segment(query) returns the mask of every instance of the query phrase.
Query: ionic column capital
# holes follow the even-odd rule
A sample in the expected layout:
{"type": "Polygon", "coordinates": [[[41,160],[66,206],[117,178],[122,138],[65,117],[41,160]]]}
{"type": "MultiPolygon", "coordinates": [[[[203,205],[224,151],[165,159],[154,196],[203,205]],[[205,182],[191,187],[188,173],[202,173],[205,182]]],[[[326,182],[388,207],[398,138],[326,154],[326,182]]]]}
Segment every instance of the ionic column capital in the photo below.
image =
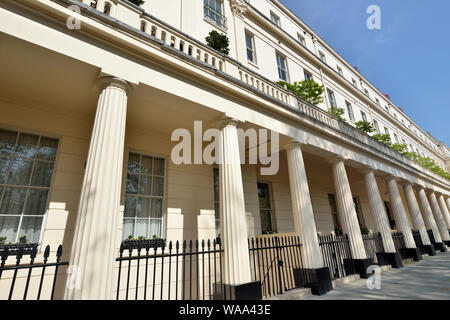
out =
{"type": "Polygon", "coordinates": [[[288,151],[289,150],[294,149],[292,148],[296,147],[301,149],[302,148],[304,144],[298,141],[292,139],[292,140],[287,143],[284,147],[284,149],[288,151]]]}
{"type": "Polygon", "coordinates": [[[110,76],[106,76],[100,78],[96,80],[95,86],[98,91],[101,91],[109,87],[116,87],[121,89],[125,91],[127,95],[127,96],[132,92],[133,88],[133,87],[130,83],[123,79],[116,77],[110,76]]]}
{"type": "Polygon", "coordinates": [[[242,122],[238,120],[238,119],[224,115],[219,120],[218,119],[214,125],[217,129],[221,130],[226,127],[230,125],[236,127],[237,129],[240,123],[242,122]]]}
{"type": "Polygon", "coordinates": [[[327,158],[327,162],[333,165],[340,162],[345,162],[347,159],[338,155],[332,157],[328,159],[327,158]]]}

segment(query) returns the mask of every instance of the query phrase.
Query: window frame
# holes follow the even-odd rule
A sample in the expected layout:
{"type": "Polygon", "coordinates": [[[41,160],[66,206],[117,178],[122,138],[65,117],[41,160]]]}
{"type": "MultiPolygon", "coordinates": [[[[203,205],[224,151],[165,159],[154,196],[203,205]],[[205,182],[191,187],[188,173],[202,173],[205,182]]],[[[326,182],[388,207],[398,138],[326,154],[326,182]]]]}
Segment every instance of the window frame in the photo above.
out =
{"type": "MultiPolygon", "coordinates": [[[[49,187],[37,187],[18,185],[9,185],[6,183],[0,185],[3,189],[0,194],[0,205],[2,201],[5,193],[8,186],[18,187],[22,187],[26,189],[47,189],[48,192],[43,215],[42,213],[42,222],[38,239],[38,249],[40,252],[42,242],[43,240],[44,232],[48,216],[48,212],[54,188],[54,183],[57,169],[59,165],[59,161],[61,149],[62,136],[58,135],[48,134],[41,131],[31,130],[22,130],[14,127],[2,126],[0,130],[15,132],[17,135],[13,153],[15,153],[18,140],[21,134],[38,136],[37,147],[42,139],[42,137],[57,140],[56,152],[54,162],[53,160],[54,165],[50,179],[49,187]]],[[[21,212],[19,224],[17,228],[16,241],[17,244],[18,242],[23,216],[36,217],[41,217],[40,215],[25,215],[21,212]]],[[[30,180],[32,177],[34,170],[36,155],[34,156],[32,171],[30,174],[30,180]]],[[[0,216],[17,216],[19,215],[4,214],[0,214],[0,216]]],[[[8,168],[8,177],[11,169],[12,160],[8,168]]],[[[11,160],[15,159],[11,156],[11,160]]]]}
{"type": "Polygon", "coordinates": [[[330,108],[331,107],[337,108],[337,103],[334,91],[328,88],[326,89],[327,91],[327,96],[330,104],[330,108]]]}
{"type": "Polygon", "coordinates": [[[257,180],[257,186],[258,202],[259,216],[261,220],[261,211],[269,211],[270,215],[269,214],[271,221],[271,231],[267,231],[270,233],[263,233],[262,227],[262,223],[261,226],[261,234],[265,235],[268,234],[277,234],[279,233],[277,225],[276,217],[275,212],[275,208],[273,194],[273,187],[271,182],[262,180],[257,180]],[[270,204],[270,208],[261,208],[260,205],[259,194],[258,190],[259,188],[259,184],[262,184],[267,185],[267,190],[270,204]]]}
{"type": "Polygon", "coordinates": [[[349,116],[349,120],[352,122],[356,121],[355,120],[354,113],[352,105],[349,101],[345,100],[347,112],[349,116]]]}
{"type": "Polygon", "coordinates": [[[276,59],[278,76],[280,81],[290,82],[289,81],[289,73],[288,66],[287,57],[278,51],[276,49],[276,59]],[[279,63],[279,57],[283,62],[284,60],[284,64],[285,70],[281,69],[279,63]],[[282,79],[280,76],[280,70],[282,70],[285,74],[286,79],[282,79]]]}
{"type": "Polygon", "coordinates": [[[245,30],[245,39],[247,58],[247,62],[248,62],[252,64],[257,65],[257,60],[255,40],[255,35],[246,29],[245,30]],[[250,62],[248,54],[250,49],[252,53],[252,55],[253,61],[251,61],[250,62]],[[252,48],[249,48],[248,45],[247,40],[249,39],[246,37],[249,37],[252,45],[252,48]]]}
{"type": "MultiPolygon", "coordinates": [[[[160,239],[166,239],[167,235],[166,225],[167,221],[167,197],[168,179],[167,175],[168,171],[168,165],[167,156],[160,154],[141,150],[131,149],[126,149],[126,157],[125,177],[123,180],[123,189],[124,213],[123,217],[122,228],[125,219],[133,219],[130,217],[125,217],[126,203],[126,199],[127,195],[139,197],[149,198],[150,200],[154,198],[162,198],[162,204],[161,208],[162,212],[161,217],[161,230],[160,239]],[[140,164],[142,160],[142,156],[163,159],[164,161],[164,177],[163,196],[143,195],[145,196],[140,195],[139,193],[135,194],[128,194],[126,188],[127,188],[128,170],[128,166],[131,153],[138,154],[140,157],[140,164]]],[[[153,175],[154,162],[152,160],[152,172],[151,177],[155,176],[162,177],[158,175],[153,175]]],[[[156,219],[149,216],[147,219],[150,221],[150,219],[156,219]]],[[[136,222],[137,217],[135,213],[134,220],[136,222]]],[[[127,238],[123,238],[123,231],[122,234],[121,241],[127,238]]],[[[140,186],[140,179],[138,183],[138,189],[140,186]]],[[[134,238],[135,228],[134,225],[133,236],[134,238]]],[[[151,209],[151,200],[150,202],[150,211],[151,209]]],[[[150,240],[152,235],[149,235],[150,240]]],[[[143,218],[138,218],[139,219],[145,219],[143,218]]],[[[139,176],[142,174],[138,174],[139,176]]]]}
{"type": "Polygon", "coordinates": [[[270,11],[270,20],[276,25],[281,28],[281,21],[280,16],[276,14],[271,10],[270,11]],[[275,18],[276,21],[275,22],[273,18],[275,18]]]}

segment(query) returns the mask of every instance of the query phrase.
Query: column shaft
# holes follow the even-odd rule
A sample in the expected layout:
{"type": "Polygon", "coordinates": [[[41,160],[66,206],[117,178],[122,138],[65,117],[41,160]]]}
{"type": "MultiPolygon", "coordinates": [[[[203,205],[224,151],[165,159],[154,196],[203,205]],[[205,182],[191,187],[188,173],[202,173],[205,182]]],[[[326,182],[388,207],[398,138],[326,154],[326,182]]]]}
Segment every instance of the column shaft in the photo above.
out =
{"type": "Polygon", "coordinates": [[[381,233],[384,248],[386,253],[395,253],[396,251],[392,236],[392,234],[386,212],[380,195],[379,190],[375,176],[373,170],[367,170],[365,173],[365,181],[370,205],[373,215],[377,231],[381,233]]]}
{"type": "Polygon", "coordinates": [[[296,232],[299,236],[302,244],[303,260],[304,268],[309,269],[316,269],[323,268],[324,265],[319,245],[311,200],[303,158],[301,147],[299,143],[293,142],[286,147],[287,152],[287,156],[293,213],[294,223],[296,232]]]}
{"type": "Polygon", "coordinates": [[[225,124],[222,130],[222,161],[219,166],[220,178],[220,193],[221,237],[224,251],[223,268],[223,278],[225,284],[233,286],[252,282],[250,270],[249,252],[247,234],[247,229],[242,176],[241,169],[237,126],[237,122],[229,120],[225,120],[225,124]]]}
{"type": "Polygon", "coordinates": [[[419,231],[422,241],[423,245],[430,245],[431,243],[429,239],[426,227],[421,215],[419,207],[411,184],[409,183],[404,185],[404,192],[408,207],[414,227],[414,229],[419,231]]]}
{"type": "Polygon", "coordinates": [[[431,229],[436,243],[442,243],[442,240],[436,223],[432,213],[430,205],[427,198],[425,190],[421,187],[418,192],[422,212],[427,229],[429,230],[431,229]]]}
{"type": "Polygon", "coordinates": [[[416,248],[415,242],[412,234],[412,230],[407,217],[406,213],[399,190],[397,182],[395,177],[389,177],[387,181],[388,188],[393,212],[397,227],[404,237],[406,248],[416,248]]]}
{"type": "Polygon", "coordinates": [[[434,192],[429,193],[429,198],[431,206],[432,211],[439,231],[441,236],[442,241],[450,241],[450,235],[444,219],[441,210],[437,201],[436,196],[434,192]]]}
{"type": "Polygon", "coordinates": [[[112,295],[113,275],[117,241],[116,233],[119,211],[122,174],[127,103],[127,91],[129,87],[124,80],[109,78],[102,78],[102,85],[96,112],[80,199],[74,239],[70,261],[72,269],[72,276],[76,276],[75,287],[66,289],[66,299],[111,299],[112,295]]]}
{"type": "Polygon", "coordinates": [[[438,200],[440,205],[441,211],[445,221],[447,227],[450,231],[450,214],[444,199],[443,195],[442,194],[438,196],[438,200]]]}
{"type": "Polygon", "coordinates": [[[359,224],[348,179],[343,159],[335,159],[332,163],[332,169],[336,192],[336,198],[340,219],[343,225],[343,230],[349,236],[351,252],[354,259],[365,259],[367,258],[359,224]]]}

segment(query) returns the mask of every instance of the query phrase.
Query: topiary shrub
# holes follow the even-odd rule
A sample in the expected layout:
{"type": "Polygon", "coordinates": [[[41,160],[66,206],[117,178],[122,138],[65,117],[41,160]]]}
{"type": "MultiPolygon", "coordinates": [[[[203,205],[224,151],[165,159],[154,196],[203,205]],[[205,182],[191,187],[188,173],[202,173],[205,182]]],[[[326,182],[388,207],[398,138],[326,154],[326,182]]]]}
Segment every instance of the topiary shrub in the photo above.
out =
{"type": "Polygon", "coordinates": [[[391,138],[389,134],[376,134],[372,136],[374,138],[380,142],[388,146],[391,146],[391,138]]]}
{"type": "Polygon", "coordinates": [[[228,35],[222,34],[214,30],[209,33],[209,34],[205,39],[206,41],[208,46],[226,55],[228,55],[230,50],[229,49],[229,40],[227,36],[228,35]]]}
{"type": "Polygon", "coordinates": [[[355,123],[357,131],[358,130],[367,133],[372,133],[376,131],[376,130],[372,124],[370,122],[366,121],[359,121],[355,123]]]}
{"type": "Polygon", "coordinates": [[[140,6],[144,4],[146,2],[143,0],[127,0],[134,4],[138,6],[140,6]]]}
{"type": "Polygon", "coordinates": [[[324,86],[320,85],[311,79],[312,80],[304,80],[300,82],[295,82],[292,84],[282,81],[277,82],[277,84],[287,89],[295,94],[299,96],[303,99],[314,105],[318,105],[324,101],[323,94],[324,90],[324,86]]]}
{"type": "Polygon", "coordinates": [[[336,107],[330,107],[327,112],[333,116],[337,118],[342,121],[346,122],[347,120],[341,116],[345,113],[344,109],[336,107]]]}

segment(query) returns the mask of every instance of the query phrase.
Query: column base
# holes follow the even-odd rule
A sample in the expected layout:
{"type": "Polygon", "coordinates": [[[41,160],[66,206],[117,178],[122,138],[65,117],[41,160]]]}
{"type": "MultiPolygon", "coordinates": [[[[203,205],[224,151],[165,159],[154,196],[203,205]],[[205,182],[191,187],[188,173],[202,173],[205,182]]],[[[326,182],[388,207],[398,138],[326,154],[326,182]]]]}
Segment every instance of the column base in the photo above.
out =
{"type": "Polygon", "coordinates": [[[214,294],[213,296],[214,300],[262,300],[262,290],[260,281],[253,282],[239,285],[230,285],[226,284],[216,283],[214,289],[214,294]]]}
{"type": "Polygon", "coordinates": [[[373,261],[370,257],[366,259],[344,259],[344,268],[346,272],[347,275],[352,274],[359,274],[361,278],[366,279],[370,277],[372,275],[367,273],[367,268],[372,265],[374,265],[373,261]]]}
{"type": "Polygon", "coordinates": [[[377,262],[378,260],[378,265],[381,266],[389,265],[390,263],[388,261],[384,252],[378,252],[377,254],[376,252],[377,262]]]}
{"type": "Polygon", "coordinates": [[[294,279],[296,288],[305,287],[311,288],[311,292],[312,294],[321,296],[333,290],[332,282],[330,275],[330,271],[328,267],[317,269],[294,269],[294,279]]]}
{"type": "Polygon", "coordinates": [[[435,250],[438,250],[442,252],[447,252],[446,245],[445,247],[444,243],[436,243],[434,244],[435,250]]]}
{"type": "Polygon", "coordinates": [[[401,268],[404,266],[402,260],[401,254],[397,252],[393,252],[395,253],[384,253],[389,265],[391,265],[392,268],[401,268]]]}
{"type": "Polygon", "coordinates": [[[433,245],[425,245],[421,246],[422,253],[423,252],[429,255],[430,256],[435,256],[436,254],[436,253],[435,249],[433,245]]]}
{"type": "Polygon", "coordinates": [[[415,261],[419,261],[423,259],[422,258],[421,253],[419,248],[401,248],[400,251],[402,257],[406,257],[411,258],[415,261]]]}
{"type": "Polygon", "coordinates": [[[445,240],[443,241],[446,246],[449,247],[450,247],[450,241],[449,240],[445,240]]]}

